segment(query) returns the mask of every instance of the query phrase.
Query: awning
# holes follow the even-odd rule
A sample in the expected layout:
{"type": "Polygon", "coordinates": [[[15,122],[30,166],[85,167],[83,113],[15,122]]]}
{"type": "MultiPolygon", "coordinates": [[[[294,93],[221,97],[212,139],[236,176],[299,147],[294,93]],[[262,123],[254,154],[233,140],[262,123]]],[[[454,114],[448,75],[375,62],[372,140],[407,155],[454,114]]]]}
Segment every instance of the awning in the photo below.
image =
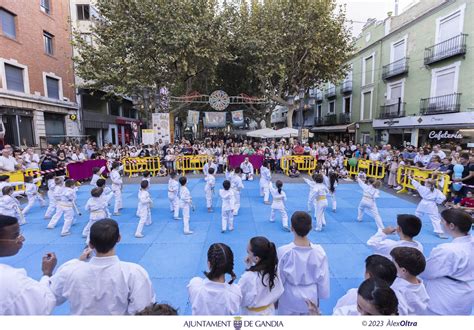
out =
{"type": "Polygon", "coordinates": [[[342,125],[327,126],[315,127],[311,128],[311,132],[318,133],[316,132],[323,133],[341,132],[354,133],[355,133],[355,123],[350,123],[352,124],[342,125]]]}
{"type": "Polygon", "coordinates": [[[117,123],[115,124],[125,125],[129,125],[133,123],[135,123],[140,126],[142,124],[140,120],[139,119],[135,119],[127,118],[118,117],[115,122],[117,123]]]}

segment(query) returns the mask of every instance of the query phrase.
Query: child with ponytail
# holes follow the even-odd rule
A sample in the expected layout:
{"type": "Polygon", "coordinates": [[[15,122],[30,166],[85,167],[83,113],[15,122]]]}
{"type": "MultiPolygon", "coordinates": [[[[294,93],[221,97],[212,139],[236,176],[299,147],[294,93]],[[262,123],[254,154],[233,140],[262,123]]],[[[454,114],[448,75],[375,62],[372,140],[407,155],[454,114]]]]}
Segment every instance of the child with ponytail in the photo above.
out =
{"type": "Polygon", "coordinates": [[[357,221],[361,222],[364,212],[366,213],[374,219],[379,230],[383,230],[384,226],[375,201],[379,196],[379,189],[381,186],[381,182],[373,178],[369,178],[366,183],[361,179],[365,176],[359,174],[357,181],[359,185],[363,191],[363,196],[358,208],[358,214],[357,221]]]}
{"type": "Polygon", "coordinates": [[[285,231],[290,231],[288,223],[288,217],[284,203],[287,199],[285,192],[282,189],[283,185],[282,181],[278,180],[275,185],[276,185],[276,189],[270,181],[269,185],[272,198],[271,213],[270,218],[270,222],[275,222],[276,210],[280,212],[282,220],[282,224],[285,231]]]}
{"type": "Polygon", "coordinates": [[[230,247],[223,243],[215,243],[210,246],[207,254],[209,271],[204,273],[207,278],[194,277],[187,286],[193,315],[235,315],[239,314],[242,299],[242,295],[240,287],[233,283],[236,278],[234,271],[234,256],[230,247]],[[226,283],[225,274],[229,274],[232,280],[226,283]]]}
{"type": "Polygon", "coordinates": [[[330,171],[328,175],[323,178],[326,180],[324,180],[327,187],[329,191],[329,195],[331,198],[332,212],[336,212],[337,203],[336,200],[336,193],[335,195],[337,185],[338,183],[338,174],[334,171],[330,171]]]}
{"type": "Polygon", "coordinates": [[[264,237],[259,236],[251,239],[247,247],[248,255],[245,260],[248,268],[242,276],[238,283],[242,293],[242,315],[275,315],[275,310],[274,303],[279,299],[283,292],[283,285],[278,275],[277,269],[278,261],[275,244],[264,237]]]}

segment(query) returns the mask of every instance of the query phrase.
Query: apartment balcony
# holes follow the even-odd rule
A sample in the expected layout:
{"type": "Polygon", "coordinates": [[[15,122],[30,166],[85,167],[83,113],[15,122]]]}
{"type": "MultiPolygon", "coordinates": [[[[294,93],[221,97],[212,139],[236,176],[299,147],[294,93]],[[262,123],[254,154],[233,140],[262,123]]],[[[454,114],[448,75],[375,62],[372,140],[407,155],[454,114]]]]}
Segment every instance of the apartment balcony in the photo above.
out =
{"type": "Polygon", "coordinates": [[[427,65],[455,56],[460,55],[465,55],[467,50],[466,44],[466,40],[467,34],[461,34],[455,37],[454,37],[430,47],[425,49],[424,60],[424,64],[427,65]]]}
{"type": "Polygon", "coordinates": [[[384,80],[408,73],[408,62],[409,58],[406,57],[401,59],[384,66],[383,65],[382,78],[384,80]]]}
{"type": "Polygon", "coordinates": [[[400,102],[396,103],[383,105],[380,108],[380,112],[378,118],[379,119],[386,119],[404,117],[405,115],[405,102],[400,102]]]}
{"type": "Polygon", "coordinates": [[[314,126],[323,126],[324,124],[324,118],[322,117],[315,117],[314,120],[314,126]]]}
{"type": "Polygon", "coordinates": [[[326,125],[336,125],[337,123],[337,115],[335,114],[330,114],[326,115],[324,123],[326,125]]]}
{"type": "Polygon", "coordinates": [[[316,93],[316,101],[318,102],[322,102],[323,100],[323,92],[321,90],[317,90],[316,93]]]}
{"type": "Polygon", "coordinates": [[[446,114],[447,113],[455,113],[460,111],[460,101],[461,93],[455,93],[453,94],[445,95],[436,97],[421,99],[420,104],[420,113],[423,115],[446,114]]]}
{"type": "Polygon", "coordinates": [[[336,87],[334,86],[327,88],[325,92],[325,97],[328,99],[332,99],[336,97],[336,87]]]}
{"type": "Polygon", "coordinates": [[[347,80],[342,83],[340,89],[341,94],[350,94],[352,91],[352,80],[347,80]]]}
{"type": "Polygon", "coordinates": [[[338,124],[350,124],[351,122],[351,114],[349,113],[343,113],[339,114],[339,119],[338,124]]]}

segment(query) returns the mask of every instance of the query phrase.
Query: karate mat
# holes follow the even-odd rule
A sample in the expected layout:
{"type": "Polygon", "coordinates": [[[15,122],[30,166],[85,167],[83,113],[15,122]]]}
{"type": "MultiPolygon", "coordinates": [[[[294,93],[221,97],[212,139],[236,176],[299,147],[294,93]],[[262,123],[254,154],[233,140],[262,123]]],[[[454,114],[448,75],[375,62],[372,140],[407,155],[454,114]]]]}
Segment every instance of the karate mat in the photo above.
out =
{"type": "MultiPolygon", "coordinates": [[[[150,192],[154,201],[152,212],[153,225],[144,228],[145,237],[139,240],[133,236],[139,219],[135,215],[137,203],[138,184],[125,185],[123,192],[123,208],[121,216],[112,217],[119,222],[122,239],[116,248],[120,260],[139,263],[146,269],[152,279],[158,302],[168,303],[179,309],[179,314],[191,314],[186,285],[193,276],[202,276],[207,266],[207,250],[210,244],[220,242],[228,244],[234,252],[235,272],[239,277],[244,271],[245,267],[243,260],[246,255],[246,247],[250,237],[265,236],[279,246],[292,242],[293,235],[282,230],[279,214],[275,223],[269,223],[270,206],[265,204],[260,196],[258,179],[252,182],[244,182],[245,187],[241,195],[241,209],[235,220],[235,231],[222,234],[220,230],[220,201],[217,195],[224,179],[220,175],[216,180],[215,209],[213,214],[206,210],[203,179],[190,179],[188,184],[196,210],[191,213],[190,227],[194,234],[187,236],[183,235],[182,221],[172,220],[167,197],[167,184],[152,184],[150,192]]],[[[327,225],[322,232],[311,231],[310,236],[311,241],[322,245],[328,256],[331,278],[330,299],[321,300],[321,308],[324,315],[331,314],[335,303],[347,290],[358,286],[363,281],[364,259],[372,253],[365,243],[377,230],[374,220],[365,215],[361,224],[356,221],[358,204],[363,193],[357,184],[339,184],[336,191],[338,208],[336,213],[326,209],[327,225]]],[[[25,268],[30,276],[36,279],[41,278],[41,256],[47,252],[56,252],[59,265],[79,256],[85,245],[81,232],[88,220],[88,213],[84,211],[82,217],[76,217],[71,236],[60,237],[62,222],[53,230],[46,230],[47,220],[42,219],[46,209],[35,206],[27,216],[28,224],[21,227],[26,241],[20,253],[14,257],[2,258],[2,262],[18,267],[25,268]]],[[[395,224],[397,213],[414,213],[416,204],[381,191],[381,198],[377,200],[379,211],[386,226],[395,224]]],[[[305,184],[283,184],[288,198],[286,205],[289,216],[296,210],[306,210],[309,187],[305,184]]],[[[433,235],[429,218],[424,218],[422,232],[417,239],[424,245],[425,255],[429,255],[431,249],[439,243],[446,242],[433,235]]],[[[82,209],[90,195],[91,185],[80,186],[77,205],[82,209]]],[[[67,303],[56,308],[54,314],[68,314],[69,308],[67,303]]]]}

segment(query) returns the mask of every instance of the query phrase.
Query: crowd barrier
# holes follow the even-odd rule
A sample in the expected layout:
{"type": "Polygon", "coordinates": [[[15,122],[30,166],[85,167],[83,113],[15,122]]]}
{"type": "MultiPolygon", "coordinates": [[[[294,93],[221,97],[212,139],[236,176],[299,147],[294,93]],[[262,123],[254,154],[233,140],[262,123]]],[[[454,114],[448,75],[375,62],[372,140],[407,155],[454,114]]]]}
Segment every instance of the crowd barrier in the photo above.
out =
{"type": "Polygon", "coordinates": [[[229,156],[228,157],[228,166],[231,168],[235,168],[240,167],[240,164],[244,162],[246,157],[247,158],[248,158],[250,163],[252,164],[254,168],[254,172],[257,174],[259,172],[260,168],[262,165],[265,158],[264,156],[260,155],[231,155],[229,156]]]}
{"type": "Polygon", "coordinates": [[[317,161],[315,157],[307,155],[301,155],[297,156],[283,156],[280,161],[280,167],[287,176],[293,163],[297,165],[297,169],[299,172],[303,171],[307,171],[310,176],[315,170],[317,165],[317,161]]]}
{"type": "Polygon", "coordinates": [[[178,171],[182,171],[182,174],[185,175],[186,171],[202,171],[204,166],[208,161],[209,159],[213,159],[214,157],[213,156],[205,155],[184,155],[182,156],[177,156],[175,162],[176,170],[178,171]]]}
{"type": "Polygon", "coordinates": [[[403,188],[396,193],[407,193],[409,188],[415,190],[415,187],[411,183],[410,177],[415,179],[422,184],[428,179],[434,179],[436,187],[445,195],[449,194],[451,182],[449,175],[438,172],[434,170],[430,170],[420,169],[416,167],[404,166],[398,167],[397,176],[397,183],[403,188]]]}
{"type": "Polygon", "coordinates": [[[379,161],[375,161],[359,159],[356,166],[352,166],[349,164],[348,159],[344,159],[344,164],[346,167],[350,176],[357,176],[361,171],[365,172],[367,177],[370,177],[381,180],[385,177],[386,171],[386,165],[379,161]]]}
{"type": "Polygon", "coordinates": [[[123,171],[124,175],[129,175],[129,177],[135,174],[139,174],[148,171],[154,176],[160,171],[161,167],[160,158],[158,157],[130,157],[122,159],[123,171]]]}

